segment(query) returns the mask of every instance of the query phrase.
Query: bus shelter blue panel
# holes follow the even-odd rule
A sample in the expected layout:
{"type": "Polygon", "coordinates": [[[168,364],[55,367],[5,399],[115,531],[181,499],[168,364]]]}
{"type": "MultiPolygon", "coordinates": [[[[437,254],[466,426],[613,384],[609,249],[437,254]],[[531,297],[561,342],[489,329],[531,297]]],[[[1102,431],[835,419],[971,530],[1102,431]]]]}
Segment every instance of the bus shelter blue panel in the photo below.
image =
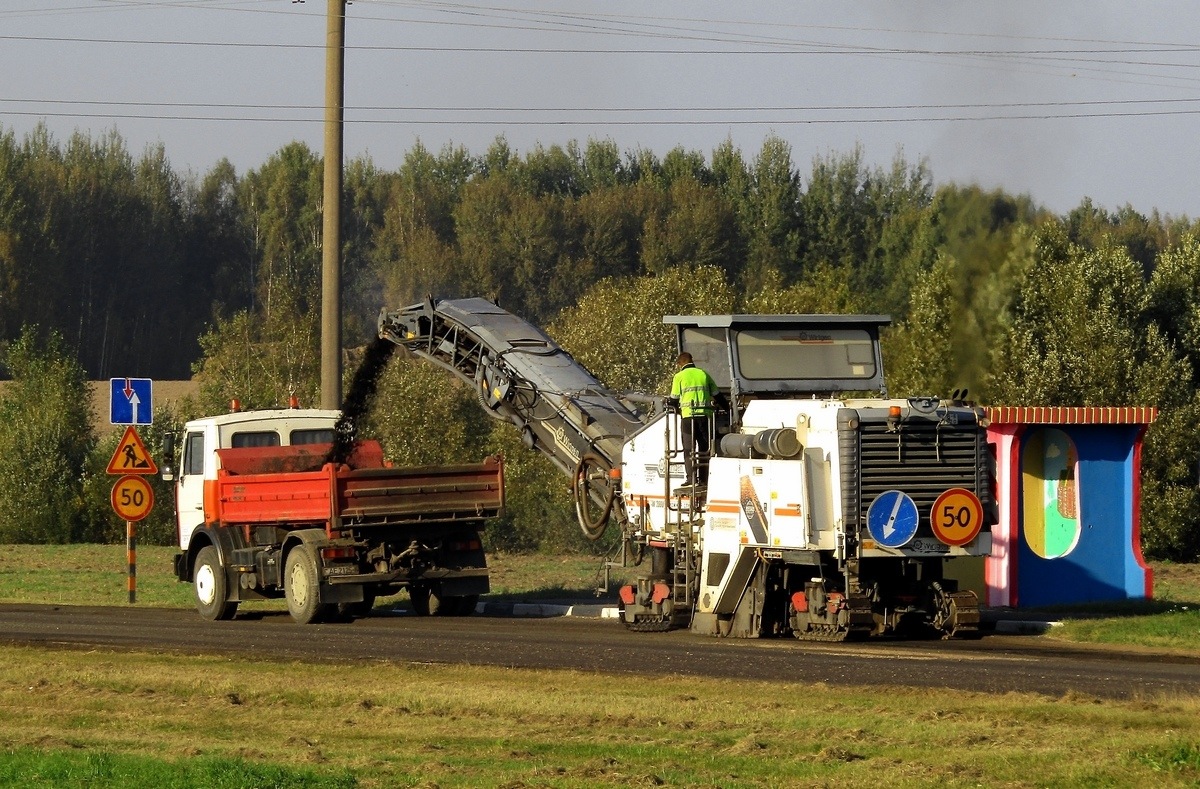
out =
{"type": "Polygon", "coordinates": [[[1021,436],[1020,519],[1016,597],[1022,607],[1143,598],[1150,596],[1151,575],[1141,559],[1138,529],[1140,438],[1144,425],[1059,425],[1030,426],[1021,436]]]}

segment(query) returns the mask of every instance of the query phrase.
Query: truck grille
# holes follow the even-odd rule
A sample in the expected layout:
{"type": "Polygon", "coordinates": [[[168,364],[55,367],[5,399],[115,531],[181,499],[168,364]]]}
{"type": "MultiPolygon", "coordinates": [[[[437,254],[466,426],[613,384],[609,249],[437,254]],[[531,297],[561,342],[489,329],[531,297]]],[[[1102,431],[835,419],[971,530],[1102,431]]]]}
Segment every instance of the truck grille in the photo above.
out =
{"type": "Polygon", "coordinates": [[[889,490],[899,490],[909,495],[917,506],[920,516],[919,532],[931,532],[929,514],[938,496],[948,489],[958,487],[972,491],[981,501],[988,524],[996,521],[989,469],[990,456],[984,430],[973,423],[940,426],[933,420],[909,419],[896,431],[888,431],[885,421],[864,421],[856,429],[844,424],[839,428],[839,442],[843,460],[842,473],[843,510],[848,526],[865,526],[869,506],[879,494],[889,490]]]}

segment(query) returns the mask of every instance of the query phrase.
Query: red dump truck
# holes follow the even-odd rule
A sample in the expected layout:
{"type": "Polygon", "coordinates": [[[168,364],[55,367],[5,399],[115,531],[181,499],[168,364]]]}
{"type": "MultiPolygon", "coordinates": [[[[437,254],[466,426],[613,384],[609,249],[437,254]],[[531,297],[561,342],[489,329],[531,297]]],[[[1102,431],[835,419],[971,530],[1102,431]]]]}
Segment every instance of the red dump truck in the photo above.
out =
{"type": "Polygon", "coordinates": [[[179,548],[174,564],[176,578],[193,584],[199,614],[212,620],[232,618],[242,600],[285,597],[292,617],[302,624],[369,613],[376,598],[407,589],[417,614],[467,615],[490,586],[480,534],[486,520],[501,513],[504,503],[503,460],[495,456],[477,464],[392,468],[376,440],[358,441],[342,462],[328,462],[339,411],[308,409],[283,409],[232,413],[190,421],[185,427],[179,474],[165,467],[164,478],[174,479],[179,548]]]}

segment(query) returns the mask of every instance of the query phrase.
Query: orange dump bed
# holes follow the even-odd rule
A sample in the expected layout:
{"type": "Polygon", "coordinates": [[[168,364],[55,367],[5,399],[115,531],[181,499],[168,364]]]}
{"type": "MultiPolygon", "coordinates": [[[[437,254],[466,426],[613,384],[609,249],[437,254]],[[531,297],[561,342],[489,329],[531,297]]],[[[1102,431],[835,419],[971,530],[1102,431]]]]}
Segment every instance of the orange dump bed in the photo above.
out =
{"type": "Polygon", "coordinates": [[[277,524],[289,526],[312,525],[388,525],[482,519],[498,515],[504,506],[503,461],[495,456],[481,463],[445,466],[387,467],[379,442],[359,442],[345,464],[324,463],[330,444],[217,450],[221,466],[216,487],[218,520],[228,526],[277,524]]]}

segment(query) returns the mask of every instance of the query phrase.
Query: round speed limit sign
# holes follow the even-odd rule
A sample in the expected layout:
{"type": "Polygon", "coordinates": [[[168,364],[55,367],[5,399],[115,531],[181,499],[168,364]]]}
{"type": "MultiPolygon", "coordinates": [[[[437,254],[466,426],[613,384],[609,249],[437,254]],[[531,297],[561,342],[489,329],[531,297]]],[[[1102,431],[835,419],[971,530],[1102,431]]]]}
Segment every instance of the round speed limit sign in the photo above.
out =
{"type": "Polygon", "coordinates": [[[154,504],[153,490],[147,481],[140,476],[134,475],[127,475],[119,478],[113,487],[110,498],[112,505],[118,516],[127,521],[139,521],[148,515],[154,504]]]}
{"type": "Polygon", "coordinates": [[[976,538],[983,526],[983,508],[977,496],[969,490],[962,488],[952,488],[941,494],[934,503],[930,515],[931,524],[936,537],[944,543],[951,546],[964,546],[976,538]]]}

